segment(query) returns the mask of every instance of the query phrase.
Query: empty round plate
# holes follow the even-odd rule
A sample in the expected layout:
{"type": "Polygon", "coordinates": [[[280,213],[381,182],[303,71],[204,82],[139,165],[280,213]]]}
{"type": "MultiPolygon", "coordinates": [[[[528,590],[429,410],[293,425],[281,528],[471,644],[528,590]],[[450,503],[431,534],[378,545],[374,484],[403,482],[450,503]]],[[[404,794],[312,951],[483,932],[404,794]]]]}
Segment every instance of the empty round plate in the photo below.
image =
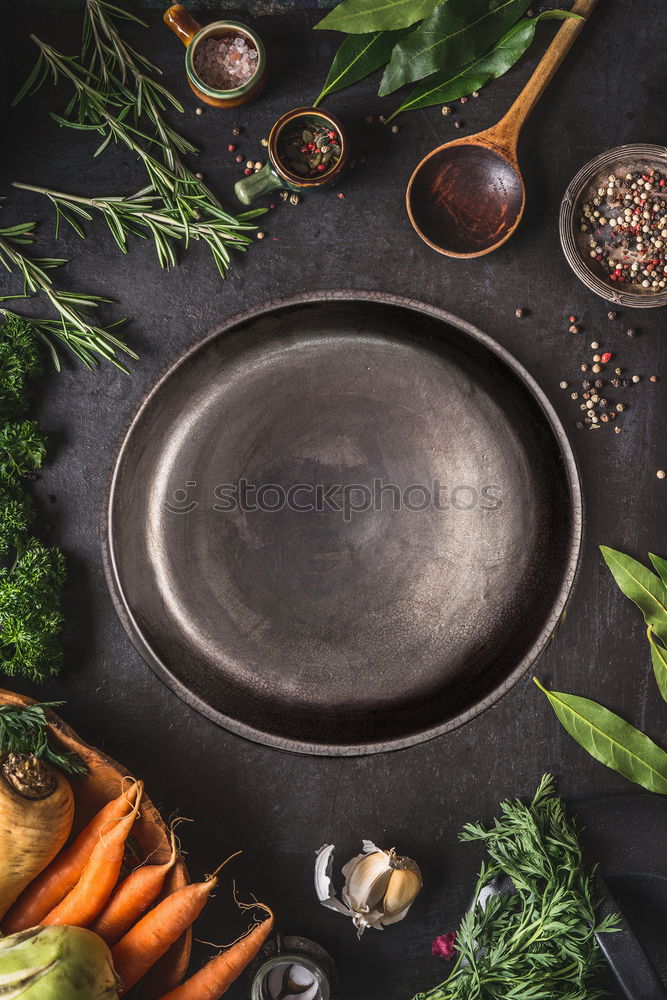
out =
{"type": "Polygon", "coordinates": [[[121,619],[141,653],[171,689],[200,712],[236,733],[283,749],[326,754],[370,753],[415,744],[460,725],[496,701],[532,663],[558,622],[573,580],[581,539],[581,497],[576,467],[565,433],[539,387],[508,353],[481,332],[439,309],[378,293],[318,293],[265,306],[225,324],[192,349],[164,376],[144,401],[120,449],[110,490],[105,551],[108,577],[121,619]]]}

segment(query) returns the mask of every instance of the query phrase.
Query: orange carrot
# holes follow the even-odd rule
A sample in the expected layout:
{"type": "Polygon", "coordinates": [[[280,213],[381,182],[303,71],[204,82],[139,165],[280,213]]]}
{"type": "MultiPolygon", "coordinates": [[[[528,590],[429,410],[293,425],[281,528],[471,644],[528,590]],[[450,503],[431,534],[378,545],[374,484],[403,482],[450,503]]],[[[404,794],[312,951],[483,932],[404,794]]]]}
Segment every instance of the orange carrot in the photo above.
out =
{"type": "Polygon", "coordinates": [[[159,903],[134,925],[111,950],[115,969],[123,984],[121,995],[135,985],[138,981],[198,917],[218,881],[217,875],[222,865],[204,882],[187,885],[177,890],[159,903]]]}
{"type": "Polygon", "coordinates": [[[59,853],[52,863],[29,885],[9,911],[3,922],[3,932],[9,935],[40,923],[47,914],[53,910],[77,883],[100,837],[109,824],[125,815],[132,808],[140,783],[134,782],[130,787],[101,809],[81,832],[71,845],[59,853]]]}
{"type": "Polygon", "coordinates": [[[268,907],[259,904],[269,914],[268,918],[256,926],[245,936],[228,949],[215,957],[183,984],[163,996],[160,1000],[218,1000],[256,956],[272,931],[274,924],[274,915],[268,907]]]}
{"type": "Polygon", "coordinates": [[[101,832],[98,842],[95,846],[77,884],[53,910],[42,919],[43,926],[62,925],[86,927],[97,917],[106,904],[118,880],[123,860],[125,843],[135,821],[141,801],[142,787],[140,782],[132,812],[116,821],[114,825],[101,832]]]}
{"type": "Polygon", "coordinates": [[[117,888],[100,914],[90,927],[110,947],[117,943],[120,939],[155,900],[162,891],[167,874],[174,865],[178,856],[175,833],[172,827],[171,836],[171,855],[167,862],[159,865],[143,865],[131,873],[117,888]]]}

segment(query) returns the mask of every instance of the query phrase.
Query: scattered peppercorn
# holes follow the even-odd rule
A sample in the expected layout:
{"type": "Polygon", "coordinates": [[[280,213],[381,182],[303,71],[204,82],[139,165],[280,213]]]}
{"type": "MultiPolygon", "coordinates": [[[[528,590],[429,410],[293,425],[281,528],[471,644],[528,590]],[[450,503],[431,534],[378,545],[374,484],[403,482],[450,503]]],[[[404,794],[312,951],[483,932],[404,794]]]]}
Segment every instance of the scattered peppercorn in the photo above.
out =
{"type": "Polygon", "coordinates": [[[603,384],[604,384],[602,380],[597,378],[594,382],[594,386],[597,390],[598,389],[602,388],[603,384]]]}
{"type": "Polygon", "coordinates": [[[601,362],[605,364],[609,362],[612,358],[612,354],[610,352],[606,352],[601,355],[601,362]]]}
{"type": "Polygon", "coordinates": [[[601,361],[601,356],[598,354],[594,354],[593,357],[593,361],[596,362],[596,363],[601,361]]]}
{"type": "Polygon", "coordinates": [[[468,99],[468,97],[466,96],[462,96],[460,99],[460,103],[463,104],[467,103],[468,99]]]}
{"type": "Polygon", "coordinates": [[[337,198],[341,200],[345,199],[345,197],[344,193],[340,192],[337,193],[337,198]]]}
{"type": "Polygon", "coordinates": [[[632,338],[636,336],[636,332],[635,328],[629,327],[626,331],[627,336],[632,338]]]}
{"type": "Polygon", "coordinates": [[[638,375],[633,375],[632,378],[632,382],[634,383],[638,383],[641,381],[641,377],[638,375]]]}
{"type": "Polygon", "coordinates": [[[463,127],[464,124],[465,123],[459,120],[454,123],[455,128],[459,129],[463,127]]]}
{"type": "Polygon", "coordinates": [[[200,116],[201,115],[204,113],[202,108],[201,107],[197,107],[195,110],[196,115],[200,116]]]}
{"type": "Polygon", "coordinates": [[[203,173],[199,172],[198,171],[195,175],[196,178],[203,181],[204,177],[203,173]]]}
{"type": "Polygon", "coordinates": [[[266,234],[262,231],[258,231],[256,234],[256,238],[259,240],[263,240],[265,238],[266,234]]]}
{"type": "Polygon", "coordinates": [[[251,175],[253,172],[253,170],[251,168],[247,167],[244,170],[244,174],[247,176],[251,175]]]}
{"type": "Polygon", "coordinates": [[[658,381],[658,377],[655,375],[651,375],[649,379],[650,382],[654,383],[658,381]]]}
{"type": "Polygon", "coordinates": [[[242,131],[241,127],[237,126],[236,126],[232,128],[232,134],[236,136],[241,135],[242,131]]]}
{"type": "Polygon", "coordinates": [[[615,426],[614,431],[615,434],[620,434],[622,429],[620,426],[615,426]]]}
{"type": "Polygon", "coordinates": [[[579,396],[578,392],[575,391],[571,393],[571,397],[574,401],[575,400],[579,398],[579,396]]]}
{"type": "Polygon", "coordinates": [[[618,367],[614,369],[616,375],[618,375],[622,374],[622,368],[618,367]]]}
{"type": "Polygon", "coordinates": [[[607,315],[609,320],[614,320],[617,318],[617,314],[614,310],[610,310],[607,315]]]}
{"type": "Polygon", "coordinates": [[[517,308],[515,311],[515,316],[518,318],[522,318],[526,316],[526,310],[523,308],[517,308]]]}
{"type": "Polygon", "coordinates": [[[242,163],[243,161],[243,157],[241,154],[237,154],[234,158],[235,162],[238,163],[242,163]]]}
{"type": "Polygon", "coordinates": [[[582,363],[580,367],[582,372],[587,372],[589,369],[589,365],[585,363],[582,363]]]}
{"type": "Polygon", "coordinates": [[[473,91],[471,96],[474,98],[478,98],[480,96],[478,91],[473,91]]]}
{"type": "Polygon", "coordinates": [[[393,125],[391,129],[391,132],[394,134],[398,134],[400,130],[399,126],[397,125],[393,125]]]}
{"type": "Polygon", "coordinates": [[[229,143],[227,148],[229,152],[234,152],[237,148],[237,147],[234,143],[229,143]]]}
{"type": "Polygon", "coordinates": [[[616,404],[616,409],[618,412],[622,412],[625,410],[625,406],[626,405],[621,402],[620,402],[616,404]]]}
{"type": "Polygon", "coordinates": [[[294,206],[298,205],[300,200],[300,196],[296,193],[292,193],[289,197],[290,204],[294,206]]]}
{"type": "Polygon", "coordinates": [[[658,469],[656,473],[657,478],[662,479],[664,479],[667,475],[665,471],[666,470],[658,469]]]}
{"type": "Polygon", "coordinates": [[[452,110],[450,106],[446,105],[444,105],[441,110],[442,115],[445,116],[449,116],[452,114],[452,110]]]}
{"type": "Polygon", "coordinates": [[[566,381],[561,381],[560,384],[560,388],[564,390],[565,388],[566,390],[569,386],[569,383],[566,381]]]}
{"type": "Polygon", "coordinates": [[[261,145],[264,147],[268,147],[269,144],[269,140],[265,137],[261,139],[261,145]]]}
{"type": "Polygon", "coordinates": [[[590,345],[591,349],[595,350],[599,348],[600,344],[596,341],[592,341],[590,345]]]}

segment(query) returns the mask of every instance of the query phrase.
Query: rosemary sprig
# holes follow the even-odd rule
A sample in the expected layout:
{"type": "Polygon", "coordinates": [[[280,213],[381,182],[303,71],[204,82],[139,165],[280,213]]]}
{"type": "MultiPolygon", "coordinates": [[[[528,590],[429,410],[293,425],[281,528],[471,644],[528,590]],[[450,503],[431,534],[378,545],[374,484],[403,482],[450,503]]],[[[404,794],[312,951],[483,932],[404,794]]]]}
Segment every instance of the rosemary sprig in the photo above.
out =
{"type": "Polygon", "coordinates": [[[234,220],[221,209],[209,206],[210,218],[185,222],[173,204],[167,204],[155,194],[141,193],[130,199],[114,196],[98,196],[91,198],[69,194],[38,186],[14,182],[14,187],[42,194],[49,198],[56,211],[56,234],[62,220],[69,224],[79,236],[86,237],[81,220],[90,221],[93,217],[89,209],[101,212],[117,244],[123,253],[127,253],[129,235],[152,239],[160,266],[167,268],[177,264],[172,241],[184,240],[186,247],[190,240],[201,240],[207,244],[219,272],[223,277],[230,260],[228,249],[230,241],[237,249],[245,250],[251,240],[242,233],[255,228],[246,220],[234,220]],[[230,222],[235,223],[235,229],[230,229],[230,222]]]}
{"type": "MultiPolygon", "coordinates": [[[[222,277],[230,261],[230,249],[245,250],[251,242],[249,220],[265,213],[263,208],[235,217],[224,211],[208,186],[182,161],[180,153],[196,152],[196,147],[167,124],[163,112],[168,105],[182,112],[182,106],[170,92],[147,74],[157,69],[121,37],[113,22],[114,17],[144,23],[113,5],[97,0],[87,0],[81,58],[67,56],[31,35],[39,50],[38,62],[13,103],[36,91],[50,75],[54,81],[67,80],[75,90],[64,115],[52,115],[56,121],[67,127],[98,132],[103,137],[95,155],[99,155],[112,141],[132,149],[146,171],[149,185],[132,198],[114,197],[87,199],[56,193],[57,222],[64,216],[80,235],[84,235],[81,219],[87,216],[83,204],[102,211],[118,245],[125,252],[127,233],[152,237],[162,267],[176,263],[170,239],[182,239],[186,248],[191,238],[205,241],[222,277]],[[139,127],[143,115],[155,131],[152,136],[139,127]],[[71,209],[65,216],[62,209],[65,199],[71,209]],[[77,202],[79,211],[71,207],[77,202]]],[[[49,195],[49,189],[33,189],[49,195]]]]}
{"type": "Polygon", "coordinates": [[[56,767],[69,774],[86,774],[88,769],[81,757],[73,752],[59,752],[50,745],[48,737],[48,724],[44,709],[60,707],[64,702],[34,703],[23,707],[8,705],[0,705],[0,753],[13,753],[30,754],[46,760],[56,767]]]}
{"type": "MultiPolygon", "coordinates": [[[[103,327],[94,324],[88,314],[102,302],[110,301],[98,296],[60,290],[54,287],[48,271],[67,263],[63,258],[40,258],[27,256],[20,247],[34,243],[35,222],[27,222],[0,229],[0,262],[10,273],[18,271],[23,279],[23,296],[7,295],[0,297],[0,301],[21,297],[29,297],[38,293],[44,294],[58,315],[58,319],[23,317],[31,326],[36,336],[48,346],[56,369],[61,370],[56,344],[62,342],[91,370],[98,362],[98,356],[107,359],[123,371],[128,371],[118,358],[117,351],[121,351],[136,359],[137,355],[111,332],[118,323],[103,327]]],[[[0,315],[17,316],[12,312],[0,307],[0,315]]]]}
{"type": "Polygon", "coordinates": [[[428,992],[418,994],[413,1000],[594,1000],[604,994],[595,984],[595,976],[602,962],[595,934],[614,930],[615,917],[598,922],[593,872],[586,869],[574,823],[567,817],[562,803],[555,793],[553,777],[545,774],[529,806],[512,799],[501,804],[501,815],[488,830],[480,824],[467,824],[460,840],[483,842],[491,860],[482,866],[475,892],[475,900],[493,877],[510,877],[515,889],[514,893],[492,895],[484,904],[476,903],[463,918],[456,936],[457,963],[446,981],[428,992]]]}

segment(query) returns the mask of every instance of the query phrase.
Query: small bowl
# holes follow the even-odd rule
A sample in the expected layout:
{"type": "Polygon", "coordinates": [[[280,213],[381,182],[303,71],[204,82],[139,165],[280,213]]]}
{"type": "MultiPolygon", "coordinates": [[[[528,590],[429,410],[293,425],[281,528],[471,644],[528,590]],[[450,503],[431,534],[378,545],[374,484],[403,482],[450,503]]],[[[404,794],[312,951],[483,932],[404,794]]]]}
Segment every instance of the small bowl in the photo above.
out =
{"type": "Polygon", "coordinates": [[[182,42],[186,46],[185,61],[186,75],[191,88],[195,94],[201,101],[213,106],[223,108],[233,108],[246,104],[255,98],[265,85],[267,72],[266,54],[262,40],[254,30],[239,22],[231,20],[221,20],[202,27],[182,4],[177,4],[168,8],[163,17],[164,21],[182,42]],[[229,90],[221,90],[211,87],[197,74],[194,64],[194,55],[199,44],[207,38],[224,36],[229,34],[242,35],[258,51],[257,69],[247,82],[240,86],[229,90]]]}
{"type": "Polygon", "coordinates": [[[611,149],[588,162],[574,177],[567,189],[560,207],[559,224],[561,244],[566,258],[577,277],[593,292],[612,303],[632,308],[654,308],[667,305],[667,288],[658,292],[638,286],[623,285],[622,289],[610,280],[598,262],[590,258],[589,233],[581,233],[579,228],[583,202],[593,198],[592,189],[596,192],[611,172],[620,176],[630,171],[655,168],[667,174],[667,147],[647,144],[628,144],[611,149]]]}
{"type": "Polygon", "coordinates": [[[347,162],[349,153],[349,142],[340,122],[332,115],[315,107],[296,108],[283,115],[272,127],[268,142],[268,161],[261,170],[237,182],[234,189],[237,199],[247,206],[274,189],[281,188],[294,192],[323,187],[338,179],[347,162]],[[340,139],[341,149],[340,157],[333,167],[319,175],[312,177],[304,177],[291,171],[285,164],[279,152],[280,137],[284,129],[299,119],[303,119],[303,126],[314,121],[337,132],[340,139]]]}

